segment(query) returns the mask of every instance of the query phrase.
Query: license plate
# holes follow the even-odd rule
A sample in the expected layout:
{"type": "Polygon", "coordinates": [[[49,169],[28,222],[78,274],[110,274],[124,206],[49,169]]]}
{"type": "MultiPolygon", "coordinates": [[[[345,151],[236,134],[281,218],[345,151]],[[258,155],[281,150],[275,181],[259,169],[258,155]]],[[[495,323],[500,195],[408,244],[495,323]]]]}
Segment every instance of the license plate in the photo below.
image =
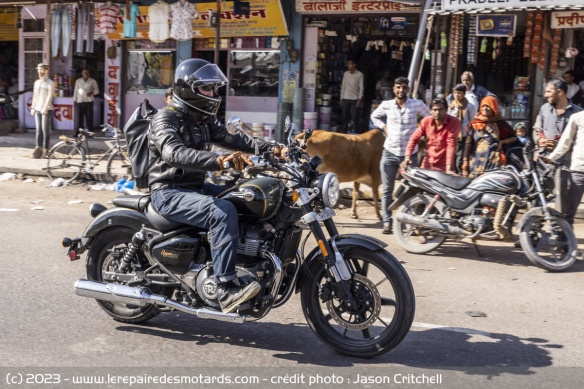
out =
{"type": "Polygon", "coordinates": [[[335,211],[331,208],[327,208],[318,213],[316,217],[317,221],[321,222],[325,220],[329,219],[336,215],[335,211]]]}

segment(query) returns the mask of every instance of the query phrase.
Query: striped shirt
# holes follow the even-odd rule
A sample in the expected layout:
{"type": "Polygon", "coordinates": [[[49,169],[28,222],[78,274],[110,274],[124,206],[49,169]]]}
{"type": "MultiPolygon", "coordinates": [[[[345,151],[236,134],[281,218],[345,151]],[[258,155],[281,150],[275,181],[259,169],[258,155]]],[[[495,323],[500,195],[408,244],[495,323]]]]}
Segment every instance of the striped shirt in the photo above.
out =
{"type": "Polygon", "coordinates": [[[571,171],[580,172],[584,172],[584,111],[579,112],[571,115],[566,127],[561,136],[555,149],[548,157],[550,160],[557,161],[571,149],[572,149],[572,154],[570,168],[571,171]]]}
{"type": "Polygon", "coordinates": [[[100,14],[99,23],[99,27],[102,34],[112,33],[116,31],[117,18],[120,13],[120,6],[116,4],[106,4],[99,7],[99,16],[100,14]]]}
{"type": "Polygon", "coordinates": [[[395,99],[383,101],[371,114],[371,119],[374,125],[379,128],[385,128],[386,138],[384,145],[385,149],[393,154],[401,157],[405,155],[408,142],[411,136],[416,129],[419,119],[430,115],[430,110],[426,104],[420,100],[408,98],[402,108],[399,107],[395,99]],[[385,123],[381,120],[385,115],[387,118],[385,123]]]}

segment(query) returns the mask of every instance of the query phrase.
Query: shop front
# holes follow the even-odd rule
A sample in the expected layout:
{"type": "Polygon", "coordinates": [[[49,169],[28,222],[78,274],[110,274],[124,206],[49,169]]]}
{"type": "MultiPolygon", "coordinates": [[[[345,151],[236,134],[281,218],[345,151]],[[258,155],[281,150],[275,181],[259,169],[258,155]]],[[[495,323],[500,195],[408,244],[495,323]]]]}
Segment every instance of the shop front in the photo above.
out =
{"type": "MultiPolygon", "coordinates": [[[[407,77],[420,21],[421,8],[418,2],[403,3],[384,1],[349,1],[337,2],[302,0],[296,0],[296,11],[303,16],[303,77],[305,121],[306,126],[312,124],[306,117],[318,120],[318,128],[336,130],[342,119],[340,103],[340,92],[342,80],[349,59],[355,61],[358,70],[364,74],[364,96],[355,131],[362,132],[368,129],[369,113],[383,100],[391,97],[391,89],[386,86],[380,89],[378,82],[383,80],[384,73],[389,72],[389,82],[400,76],[407,77]]],[[[423,79],[428,78],[428,69],[424,70],[423,79]]]]}
{"type": "Polygon", "coordinates": [[[568,49],[578,44],[576,22],[579,16],[578,8],[584,8],[573,0],[563,0],[561,4],[548,0],[530,2],[511,0],[505,3],[505,8],[499,8],[497,3],[485,3],[479,8],[463,0],[450,0],[442,2],[442,9],[432,11],[434,33],[431,37],[433,42],[432,59],[445,76],[432,76],[429,95],[449,94],[453,86],[460,82],[462,72],[471,71],[475,78],[475,84],[483,86],[498,97],[501,115],[511,124],[522,121],[532,124],[542,104],[545,82],[551,78],[560,77],[566,72],[580,66],[578,78],[584,79],[584,61],[579,65],[579,54],[571,55],[568,49]],[[559,11],[567,7],[572,11],[559,11]]]}

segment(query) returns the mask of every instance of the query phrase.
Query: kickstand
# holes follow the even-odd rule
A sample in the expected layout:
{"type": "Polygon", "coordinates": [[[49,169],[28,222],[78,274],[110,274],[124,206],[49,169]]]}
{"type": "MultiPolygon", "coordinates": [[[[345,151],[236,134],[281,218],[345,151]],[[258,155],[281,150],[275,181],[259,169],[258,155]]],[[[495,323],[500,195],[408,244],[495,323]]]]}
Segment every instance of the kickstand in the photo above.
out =
{"type": "Polygon", "coordinates": [[[475,240],[473,238],[472,242],[478,256],[479,257],[484,257],[484,256],[481,252],[478,245],[477,245],[475,240]]]}

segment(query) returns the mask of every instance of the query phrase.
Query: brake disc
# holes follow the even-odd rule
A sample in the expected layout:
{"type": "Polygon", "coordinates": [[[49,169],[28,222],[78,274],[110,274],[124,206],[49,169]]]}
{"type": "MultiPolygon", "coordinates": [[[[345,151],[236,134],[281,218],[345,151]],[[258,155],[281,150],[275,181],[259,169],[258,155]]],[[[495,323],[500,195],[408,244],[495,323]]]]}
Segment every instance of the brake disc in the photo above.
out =
{"type": "Polygon", "coordinates": [[[362,330],[370,327],[379,317],[381,309],[381,297],[377,288],[374,283],[364,276],[359,274],[354,274],[351,283],[351,292],[356,303],[356,307],[347,307],[345,303],[341,303],[339,300],[333,299],[326,302],[327,307],[331,316],[338,324],[347,329],[352,330],[362,330]]]}

